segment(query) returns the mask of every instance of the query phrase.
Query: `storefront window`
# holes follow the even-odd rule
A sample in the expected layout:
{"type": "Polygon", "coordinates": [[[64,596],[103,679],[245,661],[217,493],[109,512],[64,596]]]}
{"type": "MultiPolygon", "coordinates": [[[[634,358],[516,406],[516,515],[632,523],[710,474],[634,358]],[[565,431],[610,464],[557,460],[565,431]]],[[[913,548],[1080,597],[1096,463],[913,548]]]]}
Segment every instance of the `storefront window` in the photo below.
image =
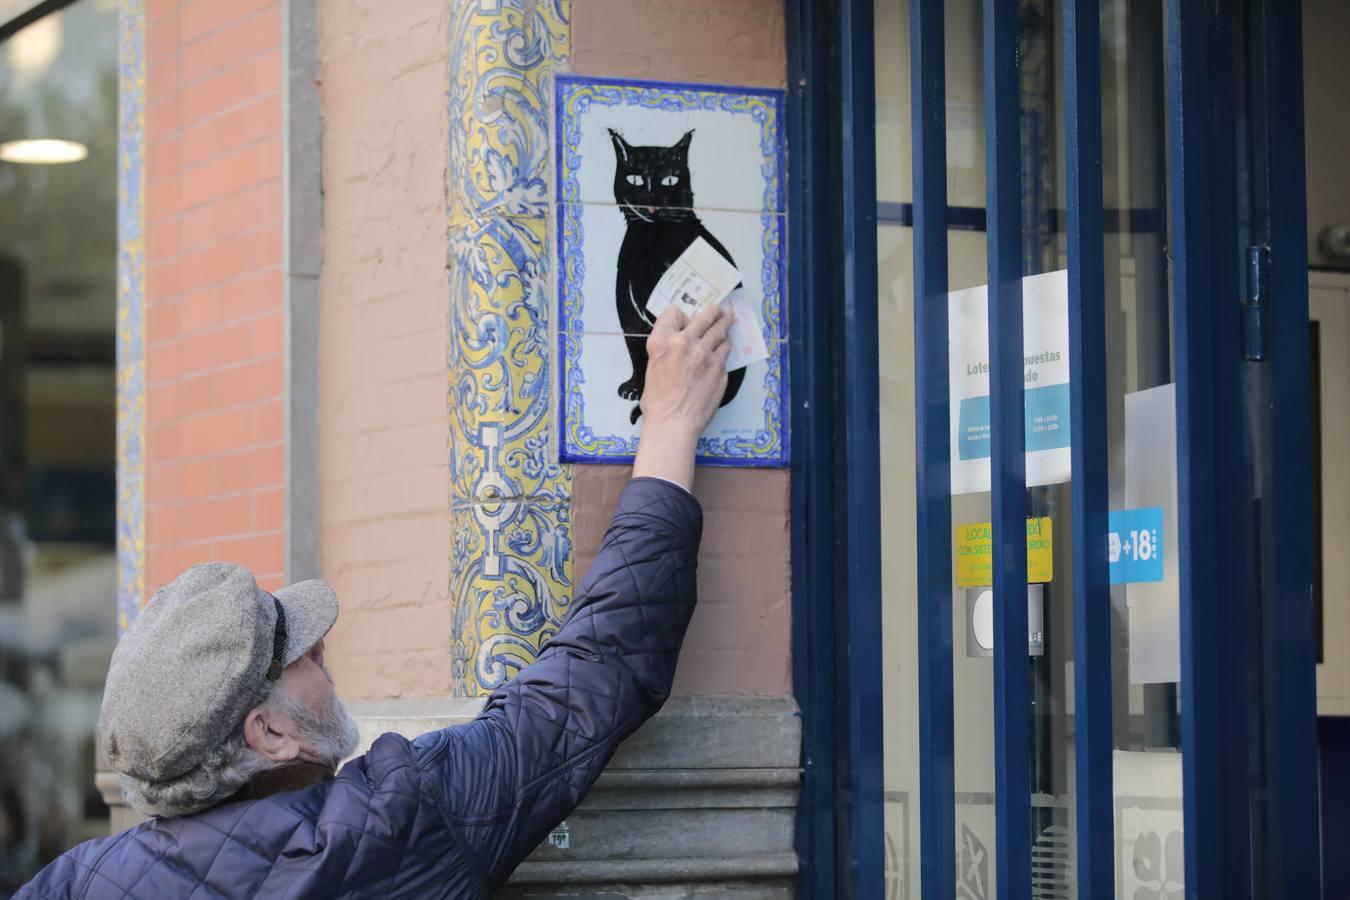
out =
{"type": "Polygon", "coordinates": [[[115,640],[115,366],[118,32],[116,0],[79,0],[11,34],[0,45],[0,897],[7,896],[48,861],[79,841],[108,833],[108,811],[95,785],[95,730],[103,681],[115,640]]]}
{"type": "MultiPolygon", "coordinates": [[[[918,633],[916,567],[914,284],[910,165],[909,3],[877,3],[877,69],[879,328],[882,471],[883,600],[888,898],[920,896],[920,795],[917,649],[918,633]]],[[[988,646],[967,642],[967,589],[953,584],[952,616],[958,886],[970,896],[993,896],[993,683],[988,646]]],[[[956,291],[985,284],[986,250],[983,229],[984,161],[980,6],[974,1],[947,4],[945,21],[948,202],[952,208],[948,253],[950,289],[956,291]]],[[[991,514],[988,491],[968,493],[952,498],[953,523],[988,522],[991,514]]]]}
{"type": "MultiPolygon", "coordinates": [[[[1110,509],[1134,513],[1145,543],[1158,534],[1159,577],[1111,588],[1117,869],[1125,897],[1140,889],[1171,891],[1182,885],[1178,688],[1180,664],[1175,534],[1176,494],[1171,319],[1166,261],[1166,164],[1162,4],[1105,3],[1101,8],[1106,280],[1089,293],[1106,307],[1110,509]],[[1140,524],[1156,512],[1157,529],[1140,524]]],[[[919,897],[920,827],[918,624],[915,471],[915,366],[923,363],[915,341],[910,118],[909,3],[876,3],[880,412],[882,506],[887,867],[887,897],[919,897]]],[[[1069,428],[1057,445],[1027,427],[1028,525],[1040,529],[1042,553],[1029,555],[1028,591],[1032,869],[1037,896],[1070,896],[1076,888],[1072,476],[1069,465],[1069,428]]],[[[1024,343],[1028,361],[1027,403],[1068,404],[1067,265],[1062,9],[1050,0],[1021,3],[1020,84],[1024,343]]],[[[977,572],[961,554],[980,549],[980,527],[992,519],[988,461],[954,439],[951,461],[952,578],[951,582],[955,881],[958,896],[996,896],[993,615],[991,572],[977,572]]],[[[945,43],[950,389],[953,433],[978,406],[980,363],[987,363],[985,134],[983,19],[978,1],[945,3],[945,43]]]]}

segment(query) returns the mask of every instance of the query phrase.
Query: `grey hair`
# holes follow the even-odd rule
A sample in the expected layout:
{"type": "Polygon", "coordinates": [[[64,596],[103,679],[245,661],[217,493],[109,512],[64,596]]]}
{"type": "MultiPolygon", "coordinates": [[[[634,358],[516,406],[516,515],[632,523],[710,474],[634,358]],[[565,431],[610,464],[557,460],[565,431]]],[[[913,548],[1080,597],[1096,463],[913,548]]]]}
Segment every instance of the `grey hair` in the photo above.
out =
{"type": "MultiPolygon", "coordinates": [[[[242,720],[228,739],[190,771],[170,781],[148,782],[123,773],[120,778],[123,794],[130,806],[143,815],[154,817],[173,817],[190,815],[223,802],[242,788],[256,775],[276,767],[276,763],[249,747],[244,739],[242,720]]],[[[268,681],[264,685],[257,700],[249,709],[265,705],[270,706],[286,696],[284,690],[273,691],[274,682],[268,681]]]]}

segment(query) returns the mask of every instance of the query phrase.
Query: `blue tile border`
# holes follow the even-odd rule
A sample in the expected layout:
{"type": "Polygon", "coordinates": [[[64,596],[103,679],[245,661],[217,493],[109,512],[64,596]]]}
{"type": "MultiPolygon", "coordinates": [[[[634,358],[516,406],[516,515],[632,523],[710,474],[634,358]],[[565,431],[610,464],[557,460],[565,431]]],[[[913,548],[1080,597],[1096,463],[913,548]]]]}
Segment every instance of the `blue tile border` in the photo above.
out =
{"type": "MultiPolygon", "coordinates": [[[[785,467],[789,465],[788,436],[786,340],[776,340],[770,345],[774,348],[765,378],[769,385],[765,404],[766,428],[757,431],[753,437],[735,439],[701,437],[695,459],[699,464],[727,467],[785,467]]],[[[634,460],[640,439],[621,435],[597,435],[584,423],[585,405],[582,389],[585,375],[575,364],[580,355],[583,333],[563,332],[559,335],[560,359],[560,396],[563,402],[559,404],[560,461],[564,463],[631,464],[634,460]]]]}
{"type": "Polygon", "coordinates": [[[783,176],[785,159],[782,127],[784,94],[781,90],[557,75],[555,79],[556,189],[558,224],[559,364],[560,402],[559,407],[560,460],[566,463],[632,463],[639,440],[631,435],[598,435],[585,423],[584,374],[578,366],[584,329],[582,284],[585,276],[579,181],[580,114],[595,105],[631,105],[660,110],[710,110],[749,115],[761,124],[761,147],[766,161],[760,172],[765,180],[764,207],[761,211],[763,262],[761,266],[762,312],[772,351],[765,379],[764,427],[743,438],[707,437],[700,440],[697,461],[706,465],[781,467],[788,465],[787,367],[783,294],[786,277],[783,176]]]}

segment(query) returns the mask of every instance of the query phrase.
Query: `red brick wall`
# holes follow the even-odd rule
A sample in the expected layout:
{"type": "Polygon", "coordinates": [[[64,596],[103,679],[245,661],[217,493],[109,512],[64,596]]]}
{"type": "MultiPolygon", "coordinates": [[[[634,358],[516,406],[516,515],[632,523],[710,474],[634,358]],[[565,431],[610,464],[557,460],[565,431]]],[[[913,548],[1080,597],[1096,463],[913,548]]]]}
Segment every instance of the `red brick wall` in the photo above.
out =
{"type": "Polygon", "coordinates": [[[282,12],[280,0],[149,0],[146,57],[147,144],[146,151],[146,381],[147,463],[146,578],[147,596],[194,562],[224,558],[250,566],[265,586],[277,586],[284,575],[284,345],[282,270],[282,12]]]}

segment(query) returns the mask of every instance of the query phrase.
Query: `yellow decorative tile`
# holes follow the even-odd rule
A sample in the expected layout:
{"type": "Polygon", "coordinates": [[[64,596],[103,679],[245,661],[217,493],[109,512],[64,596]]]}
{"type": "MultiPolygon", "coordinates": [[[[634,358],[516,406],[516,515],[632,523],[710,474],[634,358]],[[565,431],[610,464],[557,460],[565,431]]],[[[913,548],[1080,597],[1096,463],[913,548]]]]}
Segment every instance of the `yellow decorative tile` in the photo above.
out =
{"type": "Polygon", "coordinates": [[[450,237],[450,286],[449,411],[451,418],[451,483],[454,498],[473,502],[504,496],[553,503],[567,500],[566,481],[557,459],[554,406],[556,372],[548,273],[547,224],[545,218],[498,218],[452,227],[450,237]]]}
{"type": "Polygon", "coordinates": [[[452,568],[451,595],[456,602],[453,618],[453,673],[455,690],[467,696],[492,691],[529,664],[560,626],[572,599],[572,534],[569,504],[533,504],[521,501],[502,501],[490,503],[456,505],[452,510],[452,568]]]}
{"type": "Polygon", "coordinates": [[[449,103],[450,146],[447,200],[452,225],[492,215],[543,216],[548,204],[547,174],[551,157],[548,135],[549,100],[553,68],[566,61],[570,40],[570,3],[565,0],[501,0],[497,2],[459,2],[452,22],[449,103]]]}
{"type": "Polygon", "coordinates": [[[552,218],[547,187],[551,155],[548,124],[553,69],[567,58],[569,39],[569,3],[558,0],[463,1],[452,14],[447,194],[450,331],[448,352],[452,536],[453,672],[456,690],[468,695],[490,692],[535,658],[541,645],[555,633],[571,600],[570,470],[558,463],[556,436],[556,376],[549,240],[552,218]]]}

